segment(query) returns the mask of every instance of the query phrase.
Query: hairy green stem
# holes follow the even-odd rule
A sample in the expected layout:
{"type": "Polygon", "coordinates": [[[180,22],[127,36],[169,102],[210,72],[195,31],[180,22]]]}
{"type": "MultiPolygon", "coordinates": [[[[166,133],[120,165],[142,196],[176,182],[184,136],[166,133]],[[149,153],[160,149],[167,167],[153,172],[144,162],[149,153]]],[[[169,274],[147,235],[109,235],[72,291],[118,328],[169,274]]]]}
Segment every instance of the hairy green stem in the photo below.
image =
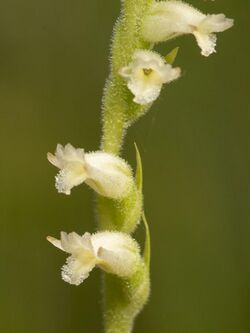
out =
{"type": "Polygon", "coordinates": [[[152,48],[150,44],[143,41],[140,34],[141,24],[147,10],[152,2],[152,0],[123,0],[122,5],[121,16],[117,21],[114,28],[113,38],[111,52],[110,75],[106,83],[103,100],[103,125],[102,150],[115,154],[119,154],[121,148],[124,135],[129,124],[135,120],[148,109],[149,106],[141,106],[133,102],[133,96],[128,90],[123,78],[119,74],[119,70],[130,62],[133,54],[136,49],[147,49],[152,48]]]}
{"type": "MultiPolygon", "coordinates": [[[[153,0],[123,0],[122,3],[121,15],[115,24],[111,52],[110,75],[105,85],[103,101],[103,129],[101,147],[103,151],[119,155],[127,127],[134,121],[140,117],[151,105],[143,106],[133,103],[133,97],[128,89],[124,80],[119,74],[119,70],[123,67],[129,64],[136,49],[150,49],[151,45],[142,40],[140,33],[142,21],[147,11],[153,0]]],[[[142,260],[141,266],[131,278],[126,280],[120,279],[114,276],[104,275],[104,321],[105,333],[131,333],[135,317],[140,311],[148,298],[149,292],[149,266],[142,260]]],[[[136,211],[131,201],[136,202],[133,198],[117,203],[99,197],[97,205],[99,221],[99,225],[101,229],[113,229],[130,233],[134,228],[130,227],[124,229],[124,226],[128,226],[128,218],[133,210],[135,210],[134,219],[136,219],[137,210],[141,214],[142,201],[140,195],[138,200],[140,206],[136,211]]]]}
{"type": "Polygon", "coordinates": [[[131,278],[127,280],[123,280],[111,275],[105,275],[104,279],[105,285],[105,306],[106,310],[104,315],[105,323],[105,333],[128,333],[132,332],[135,317],[141,310],[148,298],[150,285],[149,280],[148,268],[142,261],[141,266],[131,278]]]}
{"type": "Polygon", "coordinates": [[[147,301],[150,291],[150,235],[148,225],[144,214],[143,212],[142,217],[144,224],[146,237],[145,240],[143,258],[133,276],[128,279],[123,280],[111,275],[104,275],[105,288],[105,308],[106,310],[104,315],[105,321],[105,333],[128,333],[132,332],[135,317],[141,310],[147,301]]]}

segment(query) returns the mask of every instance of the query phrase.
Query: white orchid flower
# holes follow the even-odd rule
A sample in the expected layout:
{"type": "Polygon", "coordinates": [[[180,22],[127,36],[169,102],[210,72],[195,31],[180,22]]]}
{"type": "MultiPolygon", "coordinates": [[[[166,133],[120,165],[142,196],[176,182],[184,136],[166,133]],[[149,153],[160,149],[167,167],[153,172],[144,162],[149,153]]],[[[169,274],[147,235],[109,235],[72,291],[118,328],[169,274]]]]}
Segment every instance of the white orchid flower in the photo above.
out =
{"type": "Polygon", "coordinates": [[[217,38],[215,33],[224,31],[232,27],[234,22],[232,19],[226,18],[224,14],[211,14],[206,15],[185,2],[179,1],[165,1],[154,2],[148,16],[145,18],[142,31],[143,38],[146,40],[154,43],[168,40],[183,34],[192,34],[194,35],[201,50],[202,55],[207,56],[215,52],[216,40],[217,38]]]}
{"type": "Polygon", "coordinates": [[[127,82],[128,89],[133,93],[134,97],[134,102],[142,105],[150,103],[157,99],[160,93],[163,84],[168,83],[172,81],[177,79],[180,75],[180,68],[174,68],[169,64],[167,64],[164,58],[157,53],[152,51],[146,50],[137,50],[134,54],[131,63],[121,69],[119,73],[127,82]]]}
{"type": "Polygon", "coordinates": [[[99,151],[95,152],[85,153],[83,149],[75,148],[70,144],[68,144],[64,147],[58,143],[55,154],[48,153],[47,157],[50,162],[60,170],[56,177],[56,187],[58,192],[70,195],[72,187],[79,185],[84,182],[92,188],[98,193],[109,198],[118,199],[125,197],[128,193],[133,183],[132,171],[128,164],[122,159],[114,155],[99,151]]]}
{"type": "Polygon", "coordinates": [[[103,231],[105,232],[98,232],[95,234],[86,233],[82,236],[81,236],[74,232],[68,234],[62,231],[60,240],[49,236],[47,237],[48,241],[58,248],[70,254],[66,261],[66,263],[62,268],[62,279],[70,284],[79,285],[87,278],[95,266],[98,266],[106,272],[125,278],[131,276],[135,271],[141,260],[139,247],[136,241],[134,240],[127,234],[119,232],[103,231]]]}

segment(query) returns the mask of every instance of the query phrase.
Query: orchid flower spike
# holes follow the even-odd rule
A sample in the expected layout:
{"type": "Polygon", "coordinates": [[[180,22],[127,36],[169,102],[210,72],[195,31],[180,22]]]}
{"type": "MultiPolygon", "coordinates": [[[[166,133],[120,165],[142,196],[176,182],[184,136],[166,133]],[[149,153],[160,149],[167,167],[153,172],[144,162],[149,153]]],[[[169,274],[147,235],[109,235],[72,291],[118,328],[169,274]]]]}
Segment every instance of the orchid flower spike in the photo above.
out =
{"type": "Polygon", "coordinates": [[[164,58],[157,53],[152,51],[146,50],[137,50],[134,54],[131,63],[124,67],[120,69],[120,74],[127,82],[128,89],[133,93],[134,97],[133,101],[138,104],[144,105],[152,102],[157,99],[160,93],[163,84],[168,83],[172,81],[177,79],[180,75],[180,68],[174,68],[169,64],[167,64],[164,58]]]}
{"type": "Polygon", "coordinates": [[[103,232],[98,232],[95,234],[86,233],[82,236],[81,236],[74,232],[68,234],[64,232],[61,232],[61,239],[59,240],[49,236],[46,239],[58,248],[70,254],[66,261],[66,263],[62,268],[62,279],[70,284],[77,285],[81,284],[88,276],[96,265],[108,273],[114,274],[120,277],[125,278],[129,277],[136,271],[137,267],[141,262],[140,250],[137,242],[128,235],[124,233],[118,232],[105,231],[103,232]]]}
{"type": "Polygon", "coordinates": [[[75,148],[70,144],[68,144],[64,147],[58,143],[55,154],[48,153],[47,157],[50,163],[60,169],[60,170],[55,179],[56,179],[55,186],[59,193],[70,194],[73,187],[79,185],[84,182],[101,195],[115,199],[120,199],[126,196],[129,192],[133,183],[132,171],[129,165],[122,159],[114,155],[100,151],[88,153],[84,153],[84,150],[79,148],[75,148]]]}
{"type": "Polygon", "coordinates": [[[165,1],[154,2],[148,15],[145,20],[142,31],[143,38],[147,41],[155,43],[168,40],[183,34],[192,34],[194,35],[201,50],[201,55],[208,56],[215,52],[216,40],[217,38],[215,33],[224,31],[232,27],[234,23],[233,19],[226,18],[224,14],[218,14],[206,15],[185,2],[179,1],[165,1]]]}

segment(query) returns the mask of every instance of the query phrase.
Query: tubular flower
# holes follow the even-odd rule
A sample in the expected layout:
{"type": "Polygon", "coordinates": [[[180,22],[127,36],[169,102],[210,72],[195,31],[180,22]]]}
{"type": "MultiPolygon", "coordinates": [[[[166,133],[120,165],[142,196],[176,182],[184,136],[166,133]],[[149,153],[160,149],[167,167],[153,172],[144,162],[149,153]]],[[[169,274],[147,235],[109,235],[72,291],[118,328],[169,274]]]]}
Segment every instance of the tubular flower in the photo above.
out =
{"type": "Polygon", "coordinates": [[[168,83],[176,79],[180,76],[180,68],[174,68],[169,64],[167,64],[163,57],[155,52],[146,50],[137,50],[134,54],[131,63],[127,66],[120,69],[120,74],[127,82],[128,89],[133,93],[134,97],[133,101],[136,103],[141,105],[150,103],[157,99],[160,93],[163,84],[168,83]]]}
{"type": "Polygon", "coordinates": [[[84,153],[84,150],[79,148],[75,148],[70,144],[68,144],[64,147],[58,143],[55,154],[48,153],[47,157],[50,163],[60,169],[60,170],[55,179],[56,179],[55,186],[59,193],[70,194],[73,187],[79,185],[84,182],[101,195],[115,199],[119,199],[124,197],[128,194],[133,182],[132,171],[128,164],[122,159],[116,156],[100,151],[88,153],[84,153]]]}
{"type": "Polygon", "coordinates": [[[86,233],[82,236],[81,236],[74,232],[68,234],[64,232],[61,232],[61,239],[59,240],[49,236],[47,237],[48,241],[58,248],[70,254],[66,261],[66,263],[62,268],[62,279],[70,284],[79,285],[87,278],[96,265],[108,273],[114,274],[124,278],[131,276],[135,271],[141,260],[139,247],[136,241],[132,239],[129,235],[119,232],[103,231],[105,232],[98,232],[95,234],[86,233]]]}
{"type": "Polygon", "coordinates": [[[154,2],[147,18],[145,19],[142,33],[145,40],[152,42],[159,42],[168,40],[183,34],[192,34],[194,35],[201,50],[201,55],[208,56],[215,52],[216,40],[217,38],[215,33],[224,31],[233,26],[233,20],[225,17],[225,14],[218,14],[206,15],[201,12],[190,5],[180,1],[165,1],[154,2]]]}

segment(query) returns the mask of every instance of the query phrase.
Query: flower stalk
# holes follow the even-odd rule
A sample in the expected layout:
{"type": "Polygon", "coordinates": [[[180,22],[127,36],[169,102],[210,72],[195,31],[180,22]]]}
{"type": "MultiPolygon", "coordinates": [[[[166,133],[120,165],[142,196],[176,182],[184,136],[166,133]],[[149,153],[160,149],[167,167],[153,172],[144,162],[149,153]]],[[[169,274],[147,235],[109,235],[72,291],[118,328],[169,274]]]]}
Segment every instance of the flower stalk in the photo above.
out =
{"type": "Polygon", "coordinates": [[[81,236],[74,232],[70,233],[61,232],[60,239],[48,237],[49,242],[69,255],[61,271],[62,278],[65,282],[75,285],[81,284],[96,266],[103,271],[103,304],[105,333],[131,333],[134,325],[134,320],[148,300],[150,289],[150,233],[143,210],[142,175],[142,165],[139,151],[136,146],[136,169],[134,173],[127,162],[120,157],[123,141],[127,128],[147,111],[159,96],[164,85],[178,79],[181,74],[180,67],[172,67],[179,48],[174,49],[164,57],[152,50],[154,43],[165,41],[183,34],[193,34],[202,53],[205,57],[215,52],[216,40],[215,33],[225,31],[233,25],[233,20],[226,18],[224,14],[206,15],[182,1],[168,0],[163,1],[147,0],[122,0],[121,14],[114,27],[111,52],[110,74],[105,86],[103,99],[101,151],[87,153],[81,148],[75,148],[70,144],[57,146],[55,154],[47,153],[48,160],[60,170],[54,180],[57,191],[70,196],[72,188],[84,183],[97,193],[96,203],[98,222],[98,232],[94,234],[86,233],[81,236]],[[131,235],[142,219],[145,227],[145,241],[143,255],[140,251],[140,247],[131,235]]]}
{"type": "Polygon", "coordinates": [[[145,235],[146,235],[144,247],[143,260],[139,268],[133,276],[126,280],[117,279],[115,276],[105,275],[104,278],[105,289],[104,296],[104,305],[106,310],[104,314],[105,333],[127,333],[132,332],[135,318],[147,301],[150,293],[150,253],[151,249],[150,240],[150,234],[147,222],[143,212],[142,217],[145,228],[145,235]]]}
{"type": "Polygon", "coordinates": [[[122,3],[121,13],[115,25],[113,33],[113,39],[111,51],[110,75],[106,83],[103,100],[103,130],[101,147],[104,151],[116,154],[120,153],[124,136],[129,125],[142,115],[150,107],[136,104],[133,101],[133,95],[129,92],[123,79],[119,73],[120,69],[127,65],[131,60],[134,53],[137,49],[151,49],[152,43],[144,41],[141,35],[142,22],[150,7],[153,1],[151,0],[124,0],[122,3]]]}
{"type": "MultiPolygon", "coordinates": [[[[141,36],[141,29],[143,20],[152,3],[152,0],[124,0],[122,3],[121,14],[114,28],[113,41],[111,51],[110,75],[106,83],[103,100],[103,129],[101,147],[105,152],[116,154],[120,154],[124,136],[129,125],[137,119],[148,110],[150,104],[142,105],[134,103],[133,99],[133,95],[127,88],[126,83],[120,74],[120,70],[129,64],[133,57],[134,52],[138,49],[150,50],[152,46],[151,43],[145,42],[141,36]]],[[[141,268],[134,276],[127,280],[118,279],[117,277],[106,275],[104,277],[104,321],[105,333],[128,333],[132,331],[134,320],[136,316],[140,311],[148,298],[150,286],[148,268],[143,264],[141,268]]],[[[99,224],[102,229],[113,229],[121,231],[130,232],[134,230],[140,219],[142,208],[142,195],[141,188],[135,187],[133,193],[122,201],[116,202],[106,198],[98,197],[97,201],[99,224]]],[[[141,168],[137,153],[137,179],[141,168]]]]}

